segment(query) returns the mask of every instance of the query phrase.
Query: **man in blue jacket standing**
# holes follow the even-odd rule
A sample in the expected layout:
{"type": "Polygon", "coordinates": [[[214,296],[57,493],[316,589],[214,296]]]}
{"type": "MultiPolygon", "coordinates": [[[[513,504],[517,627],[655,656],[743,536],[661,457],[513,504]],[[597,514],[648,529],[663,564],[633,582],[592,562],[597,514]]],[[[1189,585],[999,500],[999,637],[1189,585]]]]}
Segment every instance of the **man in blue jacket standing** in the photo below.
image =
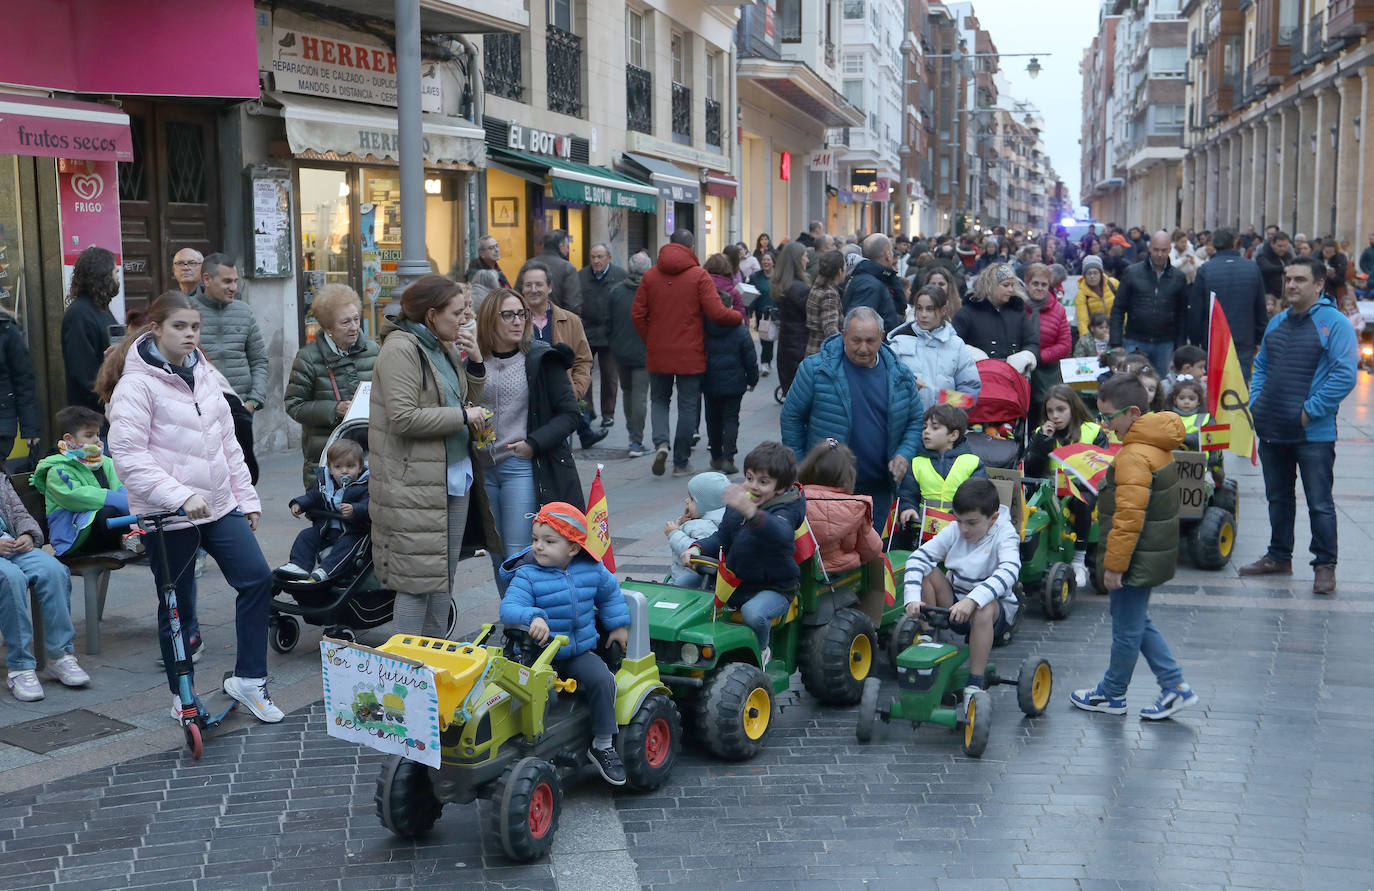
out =
{"type": "Polygon", "coordinates": [[[883,342],[883,318],[870,307],[862,306],[846,312],[841,333],[825,340],[819,352],[806,358],[799,367],[781,412],[782,442],[794,451],[799,462],[816,443],[831,438],[848,445],[856,453],[856,493],[872,496],[874,527],[881,531],[897,486],[908,470],[921,442],[923,407],[915,379],[905,364],[883,342]]]}
{"type": "Polygon", "coordinates": [[[1291,575],[1296,505],[1295,476],[1301,472],[1311,527],[1314,575],[1313,592],[1319,594],[1334,593],[1337,556],[1337,522],[1332,493],[1337,411],[1341,402],[1352,390],[1357,378],[1358,344],[1351,324],[1329,296],[1322,293],[1326,265],[1316,257],[1299,257],[1284,270],[1285,296],[1289,306],[1269,322],[1255,360],[1250,407],[1259,444],[1271,529],[1271,540],[1266,555],[1239,570],[1240,576],[1291,575]]]}

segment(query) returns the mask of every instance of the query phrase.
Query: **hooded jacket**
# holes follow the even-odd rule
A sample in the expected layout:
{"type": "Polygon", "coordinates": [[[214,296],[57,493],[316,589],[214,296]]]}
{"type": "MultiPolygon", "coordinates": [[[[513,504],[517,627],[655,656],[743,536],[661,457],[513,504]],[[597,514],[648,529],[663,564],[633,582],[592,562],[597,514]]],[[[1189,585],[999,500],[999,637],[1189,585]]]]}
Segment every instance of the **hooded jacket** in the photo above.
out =
{"type": "Polygon", "coordinates": [[[538,565],[528,547],[501,564],[500,573],[508,586],[499,608],[500,621],[505,625],[528,625],[536,618],[544,619],[553,635],[563,634],[569,638],[569,645],[559,650],[555,660],[560,662],[596,649],[599,639],[598,629],[609,630],[630,625],[630,612],[616,578],[598,561],[585,551],[579,552],[565,569],[538,565]]]}
{"type": "Polygon", "coordinates": [[[707,369],[702,381],[702,394],[713,397],[740,397],[759,381],[759,365],[755,345],[746,325],[723,326],[708,320],[705,324],[707,355],[707,369]]]}
{"type": "Polygon", "coordinates": [[[1237,250],[1218,251],[1210,260],[1199,268],[1190,289],[1189,306],[1190,321],[1189,338],[1194,344],[1207,345],[1210,322],[1210,294],[1215,292],[1224,312],[1236,347],[1243,351],[1253,351],[1263,337],[1268,320],[1263,277],[1256,262],[1242,258],[1237,250]]]}
{"type": "Polygon", "coordinates": [[[1255,361],[1250,386],[1250,407],[1256,433],[1263,441],[1277,443],[1332,442],[1337,439],[1336,415],[1340,404],[1356,384],[1359,345],[1352,325],[1330,297],[1322,296],[1309,311],[1299,314],[1287,308],[1269,321],[1255,361]],[[1301,419],[1304,410],[1309,422],[1304,426],[1301,419]]]}
{"type": "Polygon", "coordinates": [[[194,365],[176,369],[164,362],[159,364],[151,353],[151,334],[141,335],[127,352],[122,374],[110,399],[108,446],[117,472],[127,489],[130,512],[137,514],[178,510],[193,494],[203,496],[210,508],[209,519],[168,523],[170,529],[217,521],[234,510],[261,513],[261,505],[235,434],[229,406],[221,390],[222,377],[211,369],[203,353],[196,349],[194,365]]]}
{"type": "Polygon", "coordinates": [[[806,516],[817,543],[825,570],[832,573],[848,571],[877,559],[884,551],[882,538],[873,527],[871,496],[848,493],[838,488],[813,484],[802,487],[806,500],[806,516]]]}
{"type": "Polygon", "coordinates": [[[609,295],[616,285],[628,276],[625,269],[611,263],[599,279],[590,265],[583,268],[578,273],[580,294],[582,303],[580,315],[589,346],[594,349],[607,347],[609,343],[609,295]]]}
{"type": "Polygon", "coordinates": [[[102,456],[101,465],[108,487],[101,485],[95,475],[94,470],[80,459],[78,451],[49,455],[40,461],[31,477],[32,486],[44,496],[50,541],[56,553],[62,555],[79,546],[87,537],[96,514],[104,507],[112,507],[126,514],[129,509],[128,492],[120,481],[113,462],[108,455],[102,456]]]}
{"type": "Polygon", "coordinates": [[[221,373],[238,396],[245,401],[254,400],[260,407],[266,404],[269,367],[268,353],[252,307],[238,298],[226,304],[206,295],[201,288],[192,295],[201,312],[202,322],[200,342],[202,351],[221,373]]]}
{"type": "Polygon", "coordinates": [[[882,318],[884,331],[891,331],[903,323],[902,315],[898,308],[905,303],[903,285],[898,271],[881,265],[872,260],[864,259],[855,268],[845,288],[842,299],[843,314],[860,305],[874,309],[882,318]]]}
{"type": "Polygon", "coordinates": [[[1102,272],[1102,291],[1100,295],[1086,283],[1086,279],[1080,276],[1075,297],[1076,323],[1080,337],[1089,336],[1091,314],[1100,312],[1110,317],[1119,281],[1102,272]]]}
{"type": "Polygon", "coordinates": [[[301,347],[294,360],[285,392],[285,408],[287,415],[302,425],[302,448],[304,459],[304,482],[309,486],[314,479],[314,473],[330,433],[340,422],[336,409],[339,402],[352,400],[360,383],[371,380],[373,368],[380,350],[376,343],[360,334],[352,346],[341,354],[330,348],[321,332],[314,341],[301,347]]]}
{"type": "Polygon", "coordinates": [[[1183,422],[1175,413],[1166,411],[1142,415],[1130,428],[1104,479],[1098,494],[1097,512],[1101,542],[1105,543],[1105,557],[1099,561],[1098,572],[1113,571],[1123,573],[1123,583],[1128,586],[1151,587],[1167,582],[1175,574],[1179,541],[1179,475],[1171,453],[1182,446],[1185,434],[1183,422]]]}
{"type": "Polygon", "coordinates": [[[742,314],[724,306],[709,275],[700,266],[694,253],[686,246],[670,243],[660,249],[657,264],[645,273],[636,294],[632,314],[635,327],[646,346],[646,365],[651,373],[678,374],[702,374],[706,367],[703,322],[706,318],[721,325],[740,325],[744,320],[742,314]]]}
{"type": "Polygon", "coordinates": [[[633,321],[632,312],[637,292],[642,276],[628,271],[626,277],[614,285],[610,290],[607,297],[608,309],[608,343],[619,367],[644,368],[646,361],[646,345],[633,321]]]}
{"type": "Polygon", "coordinates": [[[922,393],[923,400],[933,405],[942,389],[956,390],[977,399],[981,390],[981,379],[978,374],[976,363],[951,323],[947,322],[932,331],[923,330],[914,320],[905,323],[888,334],[887,341],[894,352],[911,371],[918,382],[924,383],[929,392],[922,393]]]}
{"type": "Polygon", "coordinates": [[[1001,308],[994,306],[990,300],[969,298],[952,319],[953,328],[967,346],[981,350],[990,358],[1005,360],[1014,354],[1023,351],[1033,352],[1038,359],[1040,348],[1040,328],[1037,318],[1027,311],[1027,302],[1018,295],[1014,295],[1001,308]]]}
{"type": "Polygon", "coordinates": [[[965,542],[957,523],[949,523],[929,541],[911,553],[906,563],[904,597],[906,603],[921,601],[921,582],[941,562],[955,593],[955,600],[970,599],[980,608],[997,599],[1006,622],[1013,623],[1020,603],[1014,589],[1021,567],[1019,535],[1011,522],[1008,507],[999,505],[998,513],[988,532],[976,542],[965,542]]]}
{"type": "MultiPolygon", "coordinates": [[[[842,335],[834,335],[825,341],[820,352],[803,361],[787,394],[781,413],[782,442],[793,449],[799,462],[818,441],[828,438],[847,443],[852,436],[869,435],[866,431],[852,430],[852,408],[847,377],[842,363],[848,361],[844,353],[842,335]]],[[[923,405],[914,377],[887,344],[881,344],[878,363],[886,370],[888,403],[886,454],[890,457],[900,456],[908,462],[915,456],[921,441],[923,405]]]]}
{"type": "Polygon", "coordinates": [[[709,537],[715,533],[724,517],[725,509],[722,500],[723,493],[729,484],[728,478],[717,472],[706,472],[695,476],[688,482],[688,491],[695,501],[700,516],[690,519],[669,534],[668,541],[674,569],[680,567],[680,557],[695,541],[709,537]]]}
{"type": "Polygon", "coordinates": [[[800,486],[793,485],[757,507],[754,517],[747,520],[732,508],[726,508],[721,524],[714,534],[694,543],[706,557],[717,556],[723,549],[727,566],[741,582],[727,604],[737,610],[760,590],[772,590],[792,598],[798,591],[801,571],[793,556],[795,532],[806,518],[806,500],[800,486]]]}

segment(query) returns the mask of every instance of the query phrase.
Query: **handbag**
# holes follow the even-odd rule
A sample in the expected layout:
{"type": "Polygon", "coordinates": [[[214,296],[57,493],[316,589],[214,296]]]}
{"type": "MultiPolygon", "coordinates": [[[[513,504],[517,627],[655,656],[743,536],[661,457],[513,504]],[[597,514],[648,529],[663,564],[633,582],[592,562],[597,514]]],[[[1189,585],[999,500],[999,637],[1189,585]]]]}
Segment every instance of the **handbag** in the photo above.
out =
{"type": "Polygon", "coordinates": [[[762,320],[759,324],[759,336],[761,341],[772,342],[777,340],[779,329],[778,323],[773,318],[769,317],[762,320]]]}

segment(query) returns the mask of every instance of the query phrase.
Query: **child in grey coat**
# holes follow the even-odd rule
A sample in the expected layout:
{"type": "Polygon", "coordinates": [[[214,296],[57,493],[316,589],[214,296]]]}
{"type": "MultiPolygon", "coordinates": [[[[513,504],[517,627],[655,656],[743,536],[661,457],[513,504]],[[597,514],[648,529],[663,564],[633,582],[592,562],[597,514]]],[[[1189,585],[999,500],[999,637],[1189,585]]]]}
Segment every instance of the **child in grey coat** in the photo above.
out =
{"type": "Polygon", "coordinates": [[[728,478],[720,472],[706,472],[695,475],[689,482],[684,512],[679,519],[665,524],[664,533],[668,539],[671,555],[671,584],[682,587],[701,588],[706,581],[703,575],[683,567],[680,561],[681,555],[697,541],[713,535],[724,517],[723,493],[729,484],[728,478]]]}

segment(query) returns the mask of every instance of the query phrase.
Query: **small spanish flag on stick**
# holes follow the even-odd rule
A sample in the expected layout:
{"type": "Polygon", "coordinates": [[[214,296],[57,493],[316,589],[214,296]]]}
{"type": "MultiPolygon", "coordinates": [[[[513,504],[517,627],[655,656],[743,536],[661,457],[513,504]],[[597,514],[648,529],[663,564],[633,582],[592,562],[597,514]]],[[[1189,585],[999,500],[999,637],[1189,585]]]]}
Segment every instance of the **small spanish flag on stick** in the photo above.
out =
{"type": "Polygon", "coordinates": [[[808,522],[804,519],[794,532],[794,559],[796,563],[801,564],[816,553],[818,549],[816,540],[813,535],[808,522]]]}
{"type": "Polygon", "coordinates": [[[714,604],[716,608],[724,607],[740,584],[740,579],[726,566],[723,548],[719,557],[714,596],[714,604]]]}
{"type": "Polygon", "coordinates": [[[587,550],[603,564],[613,574],[616,570],[611,537],[609,527],[608,504],[601,478],[602,464],[597,464],[597,471],[589,491],[587,516],[588,532],[586,543],[587,550]]]}
{"type": "Polygon", "coordinates": [[[885,548],[890,549],[892,545],[892,540],[895,533],[898,522],[898,505],[899,499],[894,497],[891,502],[890,508],[888,512],[882,532],[882,537],[885,543],[885,548]]]}
{"type": "Polygon", "coordinates": [[[885,552],[883,559],[884,579],[883,577],[885,604],[889,606],[895,605],[896,599],[896,585],[894,572],[889,558],[885,552]]]}

